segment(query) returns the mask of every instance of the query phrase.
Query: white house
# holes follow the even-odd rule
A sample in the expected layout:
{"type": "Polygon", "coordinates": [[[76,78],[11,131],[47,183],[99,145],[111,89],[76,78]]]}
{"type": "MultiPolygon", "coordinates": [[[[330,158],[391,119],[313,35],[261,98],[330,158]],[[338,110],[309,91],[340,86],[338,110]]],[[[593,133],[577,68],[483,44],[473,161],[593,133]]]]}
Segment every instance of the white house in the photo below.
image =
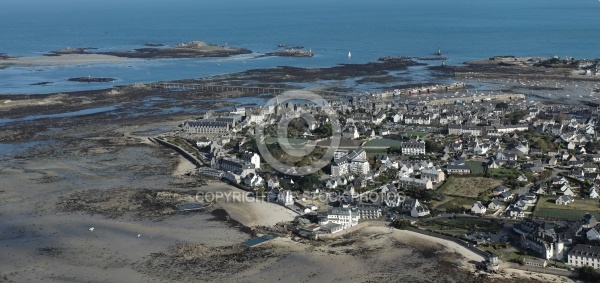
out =
{"type": "Polygon", "coordinates": [[[491,210],[496,210],[500,208],[502,203],[499,200],[495,199],[491,201],[487,208],[491,210]]]}
{"type": "Polygon", "coordinates": [[[586,234],[588,240],[595,241],[599,240],[600,242],[600,224],[597,224],[596,226],[589,230],[586,234]]]}
{"type": "Polygon", "coordinates": [[[573,196],[575,195],[571,188],[570,187],[566,189],[563,193],[564,195],[573,196]]]}
{"type": "Polygon", "coordinates": [[[337,181],[333,179],[329,179],[326,183],[325,186],[326,188],[331,189],[336,188],[338,185],[337,181]]]}
{"type": "Polygon", "coordinates": [[[595,199],[599,198],[600,196],[597,190],[595,189],[597,188],[592,188],[589,195],[590,198],[595,199]]]}
{"type": "Polygon", "coordinates": [[[422,217],[430,214],[430,210],[425,206],[421,204],[418,200],[415,199],[415,202],[411,210],[411,216],[414,217],[422,217]]]}
{"type": "Polygon", "coordinates": [[[524,210],[521,208],[514,206],[512,206],[508,208],[506,212],[510,218],[523,218],[525,217],[524,210]]]}
{"type": "Polygon", "coordinates": [[[436,170],[432,168],[433,169],[426,169],[421,171],[421,179],[424,179],[429,180],[433,183],[437,183],[442,182],[445,180],[445,176],[444,172],[440,170],[436,170]]]}
{"type": "Polygon", "coordinates": [[[267,184],[267,188],[272,189],[279,188],[280,186],[280,185],[279,181],[275,178],[272,178],[268,180],[267,184]]]}
{"type": "Polygon", "coordinates": [[[558,198],[557,197],[556,204],[559,205],[567,205],[572,202],[574,202],[574,198],[571,196],[567,195],[563,195],[558,198]]]}
{"type": "Polygon", "coordinates": [[[252,173],[250,174],[249,174],[243,179],[245,184],[249,186],[254,187],[262,186],[264,183],[264,179],[258,175],[253,173],[252,173]]]}
{"type": "Polygon", "coordinates": [[[293,195],[291,191],[290,190],[287,190],[280,192],[278,196],[277,202],[285,206],[293,205],[294,204],[293,195]]]}
{"type": "Polygon", "coordinates": [[[241,159],[252,164],[253,164],[255,169],[260,169],[260,156],[256,153],[246,151],[242,154],[242,158],[241,159]]]}
{"type": "Polygon", "coordinates": [[[477,201],[473,206],[471,209],[471,212],[475,214],[482,214],[482,215],[486,213],[487,208],[479,201],[477,201]]]}
{"type": "Polygon", "coordinates": [[[502,193],[497,197],[501,200],[505,202],[507,202],[511,200],[512,198],[513,200],[513,194],[509,192],[504,192],[502,193]]]}
{"type": "Polygon", "coordinates": [[[196,142],[197,147],[201,148],[209,146],[209,145],[213,142],[205,138],[203,139],[201,139],[196,142]]]}
{"type": "Polygon", "coordinates": [[[430,180],[426,179],[418,179],[406,177],[402,177],[401,179],[400,177],[399,183],[400,187],[410,187],[412,186],[417,187],[423,189],[428,189],[428,190],[433,188],[432,182],[430,180]]]}

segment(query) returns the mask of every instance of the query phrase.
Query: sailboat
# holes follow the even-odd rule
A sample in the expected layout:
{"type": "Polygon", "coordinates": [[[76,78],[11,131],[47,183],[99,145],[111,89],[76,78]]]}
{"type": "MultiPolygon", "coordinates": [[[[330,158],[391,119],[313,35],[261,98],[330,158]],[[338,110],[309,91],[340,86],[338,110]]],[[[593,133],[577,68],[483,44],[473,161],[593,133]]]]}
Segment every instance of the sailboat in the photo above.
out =
{"type": "Polygon", "coordinates": [[[352,56],[350,50],[348,53],[348,57],[350,58],[352,56]]]}

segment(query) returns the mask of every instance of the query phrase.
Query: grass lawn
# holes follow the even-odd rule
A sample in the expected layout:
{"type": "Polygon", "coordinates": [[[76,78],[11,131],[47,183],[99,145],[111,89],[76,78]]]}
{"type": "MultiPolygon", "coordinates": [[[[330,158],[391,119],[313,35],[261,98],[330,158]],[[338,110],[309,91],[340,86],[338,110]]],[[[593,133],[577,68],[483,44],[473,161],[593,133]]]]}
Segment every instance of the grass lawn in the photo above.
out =
{"type": "Polygon", "coordinates": [[[503,178],[516,179],[521,173],[517,170],[513,168],[500,168],[496,169],[489,169],[488,173],[489,173],[491,177],[505,179],[503,178]]]}
{"type": "Polygon", "coordinates": [[[558,196],[547,196],[540,199],[533,213],[534,217],[568,220],[580,220],[587,213],[594,214],[596,218],[600,218],[600,207],[598,199],[587,199],[575,198],[574,202],[567,205],[559,205],[555,204],[555,201],[558,196]]]}
{"type": "Polygon", "coordinates": [[[365,151],[368,159],[372,158],[376,156],[385,155],[387,155],[387,149],[372,149],[366,148],[365,151]]]}
{"type": "Polygon", "coordinates": [[[429,134],[430,133],[425,132],[415,131],[410,131],[406,132],[406,135],[410,137],[417,137],[421,138],[429,134]]]}
{"type": "Polygon", "coordinates": [[[501,185],[502,181],[494,179],[481,177],[460,177],[450,176],[440,188],[438,191],[441,193],[452,196],[465,197],[474,199],[480,196],[480,194],[485,194],[483,195],[491,194],[491,190],[495,187],[501,185]]]}
{"type": "Polygon", "coordinates": [[[390,147],[394,146],[399,147],[401,146],[401,141],[393,139],[382,138],[380,139],[373,139],[368,141],[365,145],[365,147],[390,147]]]}
{"type": "Polygon", "coordinates": [[[441,219],[425,222],[421,222],[420,226],[429,230],[453,236],[458,236],[466,234],[470,231],[485,232],[496,232],[501,229],[503,226],[500,221],[493,219],[471,218],[458,218],[454,219],[450,218],[445,218],[441,219]]]}
{"type": "Polygon", "coordinates": [[[513,262],[519,262],[519,263],[523,262],[523,259],[527,257],[523,252],[511,252],[505,259],[506,261],[513,262]]]}
{"type": "MultiPolygon", "coordinates": [[[[290,145],[295,147],[297,145],[302,145],[309,141],[309,140],[302,139],[288,138],[287,140],[290,145]]],[[[278,143],[279,141],[277,137],[266,137],[265,140],[265,144],[271,144],[278,143]]]]}
{"type": "Polygon", "coordinates": [[[466,161],[465,164],[466,165],[470,168],[472,174],[482,174],[484,173],[484,169],[481,161],[466,161]]]}
{"type": "Polygon", "coordinates": [[[453,197],[449,196],[441,202],[437,203],[433,205],[433,208],[440,210],[445,210],[449,208],[460,206],[464,207],[465,208],[471,208],[473,205],[475,201],[471,199],[459,197],[453,197]]]}
{"type": "Polygon", "coordinates": [[[465,229],[463,229],[436,225],[433,225],[429,226],[425,226],[426,229],[437,233],[448,235],[453,237],[460,236],[465,234],[469,231],[465,229]]]}

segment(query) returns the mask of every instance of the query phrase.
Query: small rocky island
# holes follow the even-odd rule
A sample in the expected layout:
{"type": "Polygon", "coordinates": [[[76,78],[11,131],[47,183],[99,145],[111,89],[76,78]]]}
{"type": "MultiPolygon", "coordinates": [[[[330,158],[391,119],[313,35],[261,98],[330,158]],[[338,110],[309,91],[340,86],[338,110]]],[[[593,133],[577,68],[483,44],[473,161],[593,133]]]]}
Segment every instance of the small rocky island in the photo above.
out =
{"type": "Polygon", "coordinates": [[[299,49],[291,48],[290,49],[286,49],[278,51],[267,53],[264,55],[269,56],[273,56],[292,57],[313,57],[314,55],[312,51],[311,50],[307,51],[299,49]]]}
{"type": "Polygon", "coordinates": [[[54,83],[49,81],[44,81],[42,82],[32,83],[29,85],[37,86],[42,85],[46,85],[54,83]]]}
{"type": "Polygon", "coordinates": [[[109,55],[126,58],[162,59],[171,58],[189,58],[212,57],[225,57],[250,53],[253,51],[243,48],[237,48],[212,44],[208,44],[200,41],[191,41],[193,42],[179,44],[169,47],[162,47],[164,44],[152,43],[146,43],[144,48],[140,48],[128,51],[119,51],[97,52],[89,51],[99,49],[90,47],[72,48],[68,47],[62,50],[53,51],[43,55],[48,56],[54,56],[78,54],[94,54],[109,55]]]}
{"type": "Polygon", "coordinates": [[[97,77],[75,77],[73,78],[69,78],[68,81],[79,82],[85,82],[89,83],[96,82],[111,82],[117,80],[113,78],[97,77]]]}
{"type": "Polygon", "coordinates": [[[8,54],[4,53],[0,53],[0,60],[4,60],[13,59],[17,57],[9,56],[8,54]]]}
{"type": "Polygon", "coordinates": [[[153,58],[189,58],[212,57],[225,57],[251,53],[251,50],[243,48],[237,48],[205,43],[200,41],[193,41],[188,43],[183,43],[170,47],[163,48],[153,47],[141,48],[130,51],[122,51],[100,52],[97,54],[111,55],[119,57],[134,58],[144,58],[148,59],[153,58]]]}
{"type": "Polygon", "coordinates": [[[89,50],[95,50],[99,48],[87,47],[83,47],[75,48],[67,47],[67,48],[60,50],[51,51],[47,54],[43,54],[43,56],[53,56],[70,55],[91,54],[93,53],[88,51],[89,50]]]}

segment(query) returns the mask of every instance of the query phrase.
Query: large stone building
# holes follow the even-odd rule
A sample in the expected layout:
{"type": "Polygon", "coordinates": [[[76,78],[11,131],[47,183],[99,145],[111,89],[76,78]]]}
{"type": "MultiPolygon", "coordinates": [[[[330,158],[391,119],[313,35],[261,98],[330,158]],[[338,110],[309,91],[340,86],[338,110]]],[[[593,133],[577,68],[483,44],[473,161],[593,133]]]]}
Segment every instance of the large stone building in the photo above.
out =
{"type": "Polygon", "coordinates": [[[564,260],[566,249],[565,250],[566,245],[570,245],[575,237],[577,237],[582,230],[580,222],[572,223],[558,230],[554,229],[558,227],[553,224],[546,222],[537,222],[530,220],[524,220],[517,224],[513,225],[513,230],[517,233],[521,235],[520,242],[522,248],[531,250],[537,254],[540,258],[549,259],[564,260]]]}
{"type": "Polygon", "coordinates": [[[402,154],[405,155],[417,155],[426,154],[425,143],[423,140],[412,140],[407,142],[403,142],[401,146],[402,154]]]}
{"type": "Polygon", "coordinates": [[[469,174],[471,173],[470,169],[465,163],[463,160],[455,160],[447,165],[446,168],[448,174],[469,174]]]}
{"type": "Polygon", "coordinates": [[[482,136],[484,131],[484,128],[476,126],[472,126],[454,125],[448,125],[448,134],[451,135],[456,135],[469,134],[473,136],[482,136]]]}
{"type": "Polygon", "coordinates": [[[236,175],[238,175],[242,178],[251,173],[255,175],[255,165],[246,161],[232,158],[226,158],[222,158],[218,161],[218,165],[219,169],[226,172],[230,172],[236,175]]]}
{"type": "Polygon", "coordinates": [[[245,161],[254,165],[255,169],[260,169],[261,164],[260,160],[260,156],[256,153],[246,151],[246,152],[243,153],[241,159],[245,161]]]}
{"type": "Polygon", "coordinates": [[[220,121],[206,120],[198,120],[196,121],[187,121],[183,123],[182,129],[188,134],[207,134],[211,135],[218,134],[226,134],[231,132],[232,128],[232,124],[227,122],[220,121]]]}
{"type": "Polygon", "coordinates": [[[600,246],[593,246],[587,245],[579,244],[574,247],[571,250],[568,254],[568,262],[567,260],[568,265],[579,267],[588,266],[592,267],[595,269],[600,269],[600,246]]]}
{"type": "Polygon", "coordinates": [[[326,225],[330,223],[341,225],[345,229],[349,228],[358,224],[360,217],[359,213],[357,211],[353,211],[349,208],[338,207],[332,209],[327,212],[327,215],[322,217],[319,222],[320,225],[326,225]]]}
{"type": "Polygon", "coordinates": [[[410,115],[406,114],[408,115],[404,115],[404,124],[416,124],[427,125],[431,124],[431,120],[429,115],[410,115]]]}
{"type": "Polygon", "coordinates": [[[334,153],[334,160],[331,165],[331,175],[337,177],[347,175],[347,174],[366,175],[370,172],[370,166],[367,160],[366,153],[360,146],[359,148],[351,152],[343,150],[339,150],[334,153]]]}

